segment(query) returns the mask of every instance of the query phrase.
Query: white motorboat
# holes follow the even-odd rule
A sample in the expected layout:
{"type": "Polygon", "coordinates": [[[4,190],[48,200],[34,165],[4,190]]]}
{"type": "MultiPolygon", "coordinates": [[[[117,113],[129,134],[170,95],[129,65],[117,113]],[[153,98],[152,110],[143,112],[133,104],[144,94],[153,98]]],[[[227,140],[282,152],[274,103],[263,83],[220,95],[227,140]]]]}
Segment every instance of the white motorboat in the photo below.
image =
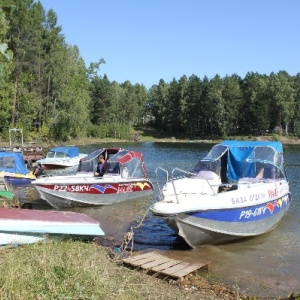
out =
{"type": "Polygon", "coordinates": [[[49,149],[49,150],[45,158],[37,160],[36,163],[40,163],[43,165],[44,169],[58,169],[76,166],[78,166],[81,159],[85,157],[88,154],[81,153],[79,152],[79,148],[75,146],[59,146],[49,149]]]}
{"type": "Polygon", "coordinates": [[[76,175],[42,177],[32,182],[34,186],[40,194],[42,199],[46,200],[50,205],[56,208],[62,208],[75,206],[100,205],[108,205],[142,197],[152,195],[153,193],[153,186],[147,174],[142,154],[138,152],[117,148],[105,148],[97,150],[85,157],[81,160],[76,175]],[[94,176],[97,165],[98,157],[100,154],[104,156],[107,162],[107,168],[106,173],[102,176],[94,176]]]}
{"type": "Polygon", "coordinates": [[[156,173],[164,171],[167,176],[167,182],[160,191],[159,201],[152,206],[151,210],[154,214],[166,218],[168,222],[189,245],[193,248],[207,244],[219,244],[247,237],[261,235],[274,229],[288,210],[291,199],[288,180],[284,165],[283,150],[281,143],[265,141],[226,141],[214,146],[205,158],[198,163],[193,171],[189,172],[176,168],[172,172],[170,178],[167,170],[157,167],[156,173]],[[175,176],[180,173],[180,177],[175,176]]]}

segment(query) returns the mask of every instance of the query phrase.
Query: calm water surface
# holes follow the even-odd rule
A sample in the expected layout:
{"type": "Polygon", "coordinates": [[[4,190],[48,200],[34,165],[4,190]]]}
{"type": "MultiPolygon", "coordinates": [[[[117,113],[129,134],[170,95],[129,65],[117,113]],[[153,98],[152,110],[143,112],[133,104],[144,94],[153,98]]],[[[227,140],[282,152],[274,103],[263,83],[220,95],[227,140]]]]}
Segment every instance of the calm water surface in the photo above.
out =
{"type": "MultiPolygon", "coordinates": [[[[299,159],[300,146],[284,146],[285,161],[290,183],[290,187],[293,201],[288,212],[276,229],[265,235],[250,239],[224,245],[212,246],[207,246],[194,250],[189,248],[182,239],[171,230],[161,218],[155,217],[147,210],[157,196],[158,192],[155,175],[155,170],[158,165],[170,171],[175,167],[187,170],[192,170],[194,166],[211,148],[213,144],[187,143],[107,143],[100,145],[80,146],[80,152],[87,153],[99,148],[112,146],[139,151],[143,153],[148,174],[155,187],[155,198],[146,199],[104,208],[82,208],[75,210],[83,212],[100,221],[101,226],[107,236],[119,241],[123,240],[125,234],[133,225],[134,229],[134,250],[156,249],[164,251],[167,255],[186,259],[192,262],[203,261],[210,261],[209,271],[217,274],[230,283],[235,283],[238,288],[250,295],[255,295],[261,297],[271,297],[286,296],[289,292],[300,293],[300,241],[299,237],[300,227],[300,163],[299,159]],[[139,221],[143,221],[140,227],[139,221]]],[[[45,208],[45,204],[34,189],[21,187],[16,190],[20,198],[26,201],[33,201],[35,208],[45,208]]],[[[51,171],[60,174],[73,174],[77,169],[71,169],[60,171],[51,171]]],[[[163,176],[158,182],[163,183],[163,176]]]]}

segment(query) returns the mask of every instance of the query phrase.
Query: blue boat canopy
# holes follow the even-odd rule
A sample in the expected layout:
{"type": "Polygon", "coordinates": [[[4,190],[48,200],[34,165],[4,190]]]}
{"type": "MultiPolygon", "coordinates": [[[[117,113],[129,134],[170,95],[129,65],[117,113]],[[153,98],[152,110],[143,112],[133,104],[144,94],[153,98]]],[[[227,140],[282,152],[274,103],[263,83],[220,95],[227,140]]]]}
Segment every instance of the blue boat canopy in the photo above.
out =
{"type": "Polygon", "coordinates": [[[47,157],[71,157],[69,158],[78,157],[79,155],[79,148],[75,146],[58,146],[50,149],[47,155],[47,157]]]}
{"type": "Polygon", "coordinates": [[[5,172],[21,174],[26,175],[30,172],[26,167],[23,156],[21,153],[7,152],[0,152],[0,171],[5,171],[5,172]]]}
{"type": "Polygon", "coordinates": [[[259,170],[257,169],[263,167],[270,172],[280,172],[282,177],[286,177],[283,155],[283,148],[281,143],[276,141],[230,141],[228,140],[214,146],[208,154],[201,162],[209,162],[213,163],[219,161],[220,163],[220,169],[226,169],[226,178],[231,181],[236,181],[243,177],[255,177],[259,170]]]}

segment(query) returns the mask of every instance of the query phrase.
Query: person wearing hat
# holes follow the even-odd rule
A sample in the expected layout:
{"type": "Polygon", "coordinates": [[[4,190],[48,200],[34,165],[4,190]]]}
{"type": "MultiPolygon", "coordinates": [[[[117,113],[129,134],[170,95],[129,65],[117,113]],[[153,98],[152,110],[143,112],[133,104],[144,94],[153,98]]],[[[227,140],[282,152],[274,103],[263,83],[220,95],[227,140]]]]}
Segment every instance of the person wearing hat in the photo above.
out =
{"type": "Polygon", "coordinates": [[[106,162],[103,155],[101,153],[98,157],[98,162],[96,170],[94,174],[96,176],[103,176],[106,170],[106,162]]]}

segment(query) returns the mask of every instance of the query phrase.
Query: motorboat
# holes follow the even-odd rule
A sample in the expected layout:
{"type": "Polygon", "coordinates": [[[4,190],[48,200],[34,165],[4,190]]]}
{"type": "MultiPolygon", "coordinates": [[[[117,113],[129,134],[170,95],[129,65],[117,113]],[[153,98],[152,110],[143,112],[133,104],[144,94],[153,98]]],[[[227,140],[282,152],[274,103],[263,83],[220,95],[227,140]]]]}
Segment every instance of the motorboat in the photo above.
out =
{"type": "Polygon", "coordinates": [[[56,146],[58,147],[54,147],[50,148],[45,158],[37,160],[36,162],[42,164],[45,170],[46,169],[58,169],[70,167],[78,166],[81,159],[87,155],[88,154],[81,153],[79,152],[79,148],[75,146],[56,146]]]}
{"type": "Polygon", "coordinates": [[[41,210],[14,208],[0,208],[0,245],[13,245],[34,243],[45,240],[50,237],[69,238],[75,238],[90,239],[97,236],[103,236],[104,233],[100,226],[99,222],[85,214],[67,211],[41,210]]]}
{"type": "Polygon", "coordinates": [[[0,150],[0,178],[4,178],[5,182],[8,184],[14,185],[25,184],[30,184],[30,182],[36,179],[36,176],[32,174],[32,172],[26,167],[22,153],[10,152],[1,152],[0,150]]]}
{"type": "Polygon", "coordinates": [[[82,159],[81,160],[77,171],[75,175],[42,177],[32,182],[32,184],[40,194],[42,199],[46,200],[50,205],[57,209],[62,208],[75,206],[104,205],[108,205],[147,196],[153,194],[153,186],[148,177],[142,153],[118,148],[103,148],[98,149],[82,159]],[[107,163],[106,173],[102,176],[95,176],[95,172],[99,155],[103,155],[107,163]]]}
{"type": "Polygon", "coordinates": [[[207,156],[199,161],[191,172],[176,168],[171,173],[160,167],[155,170],[157,178],[163,172],[166,177],[166,182],[162,188],[158,181],[159,191],[159,199],[150,208],[154,215],[162,216],[168,223],[187,243],[190,247],[195,248],[207,244],[220,244],[248,237],[256,236],[267,233],[276,227],[288,210],[291,200],[288,177],[285,170],[282,143],[275,141],[224,141],[211,149],[207,156]]]}

